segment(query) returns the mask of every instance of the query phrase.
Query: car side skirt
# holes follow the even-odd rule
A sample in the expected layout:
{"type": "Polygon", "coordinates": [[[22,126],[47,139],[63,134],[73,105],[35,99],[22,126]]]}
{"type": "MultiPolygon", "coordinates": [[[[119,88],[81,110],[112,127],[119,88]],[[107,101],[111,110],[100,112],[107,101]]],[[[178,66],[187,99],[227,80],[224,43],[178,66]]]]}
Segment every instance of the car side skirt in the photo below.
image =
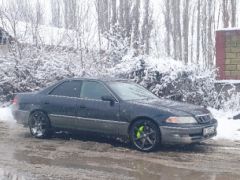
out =
{"type": "Polygon", "coordinates": [[[51,123],[52,127],[61,128],[66,128],[80,130],[96,132],[100,132],[118,135],[124,136],[128,136],[128,132],[129,122],[118,121],[101,119],[89,118],[72,116],[49,114],[49,116],[51,123]]]}

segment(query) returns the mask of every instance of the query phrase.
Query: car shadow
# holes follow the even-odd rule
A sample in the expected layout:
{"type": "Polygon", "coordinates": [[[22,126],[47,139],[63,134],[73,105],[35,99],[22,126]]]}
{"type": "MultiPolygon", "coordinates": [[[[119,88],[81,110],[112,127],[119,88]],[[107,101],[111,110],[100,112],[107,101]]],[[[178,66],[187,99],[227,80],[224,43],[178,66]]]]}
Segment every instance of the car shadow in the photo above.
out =
{"type": "MultiPolygon", "coordinates": [[[[123,148],[127,151],[137,151],[132,145],[129,140],[129,139],[122,137],[116,137],[103,134],[94,133],[80,132],[66,132],[63,131],[59,132],[55,132],[52,138],[53,139],[75,140],[77,140],[85,142],[94,142],[104,144],[108,144],[112,146],[114,148],[123,148]]],[[[192,152],[199,153],[205,153],[209,151],[212,148],[210,144],[203,142],[199,143],[198,143],[186,145],[159,145],[154,152],[150,152],[152,153],[165,152],[173,152],[190,153],[194,153],[192,152]]]]}
{"type": "Polygon", "coordinates": [[[117,137],[109,135],[101,134],[97,133],[81,132],[73,132],[61,131],[53,134],[52,139],[56,139],[73,140],[77,140],[85,142],[94,142],[104,144],[108,144],[114,147],[120,147],[124,148],[133,149],[129,140],[123,137],[117,137]]]}
{"type": "Polygon", "coordinates": [[[164,152],[173,152],[190,153],[205,153],[210,151],[208,150],[212,147],[209,147],[209,145],[203,142],[201,143],[192,144],[182,145],[163,145],[159,147],[158,147],[157,151],[164,152]]]}

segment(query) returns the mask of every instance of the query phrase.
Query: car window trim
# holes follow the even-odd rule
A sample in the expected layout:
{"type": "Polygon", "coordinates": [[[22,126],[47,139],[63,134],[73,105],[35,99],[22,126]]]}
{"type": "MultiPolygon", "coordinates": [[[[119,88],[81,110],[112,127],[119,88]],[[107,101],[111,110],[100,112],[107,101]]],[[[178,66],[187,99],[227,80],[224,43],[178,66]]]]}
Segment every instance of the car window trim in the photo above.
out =
{"type": "MultiPolygon", "coordinates": [[[[106,102],[108,101],[104,101],[100,99],[91,99],[87,98],[75,97],[63,96],[59,95],[55,95],[47,94],[48,96],[61,97],[73,99],[77,99],[80,100],[78,99],[82,100],[86,100],[97,101],[102,102],[106,102]]],[[[120,103],[117,101],[115,101],[115,103],[120,103]]]]}

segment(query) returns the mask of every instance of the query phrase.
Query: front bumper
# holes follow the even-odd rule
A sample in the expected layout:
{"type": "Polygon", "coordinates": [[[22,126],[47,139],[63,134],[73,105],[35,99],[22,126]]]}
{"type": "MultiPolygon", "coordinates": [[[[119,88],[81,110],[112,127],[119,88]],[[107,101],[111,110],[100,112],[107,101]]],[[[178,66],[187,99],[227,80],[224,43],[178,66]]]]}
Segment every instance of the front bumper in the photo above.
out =
{"type": "Polygon", "coordinates": [[[215,136],[216,136],[217,132],[217,122],[210,124],[204,124],[195,126],[187,127],[180,127],[164,126],[160,126],[161,136],[161,140],[163,144],[189,144],[203,141],[215,136]],[[215,132],[206,136],[203,135],[203,128],[214,127],[215,131],[215,132]]]}

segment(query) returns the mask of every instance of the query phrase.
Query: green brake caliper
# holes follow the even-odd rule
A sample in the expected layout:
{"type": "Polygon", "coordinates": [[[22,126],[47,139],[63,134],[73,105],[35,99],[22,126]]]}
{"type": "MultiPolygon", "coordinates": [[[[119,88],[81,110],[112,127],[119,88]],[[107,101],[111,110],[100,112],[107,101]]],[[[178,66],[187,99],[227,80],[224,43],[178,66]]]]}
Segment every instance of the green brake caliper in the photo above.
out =
{"type": "Polygon", "coordinates": [[[144,130],[144,126],[143,125],[141,126],[137,129],[135,136],[136,134],[137,139],[139,139],[140,138],[142,133],[144,130]]]}

